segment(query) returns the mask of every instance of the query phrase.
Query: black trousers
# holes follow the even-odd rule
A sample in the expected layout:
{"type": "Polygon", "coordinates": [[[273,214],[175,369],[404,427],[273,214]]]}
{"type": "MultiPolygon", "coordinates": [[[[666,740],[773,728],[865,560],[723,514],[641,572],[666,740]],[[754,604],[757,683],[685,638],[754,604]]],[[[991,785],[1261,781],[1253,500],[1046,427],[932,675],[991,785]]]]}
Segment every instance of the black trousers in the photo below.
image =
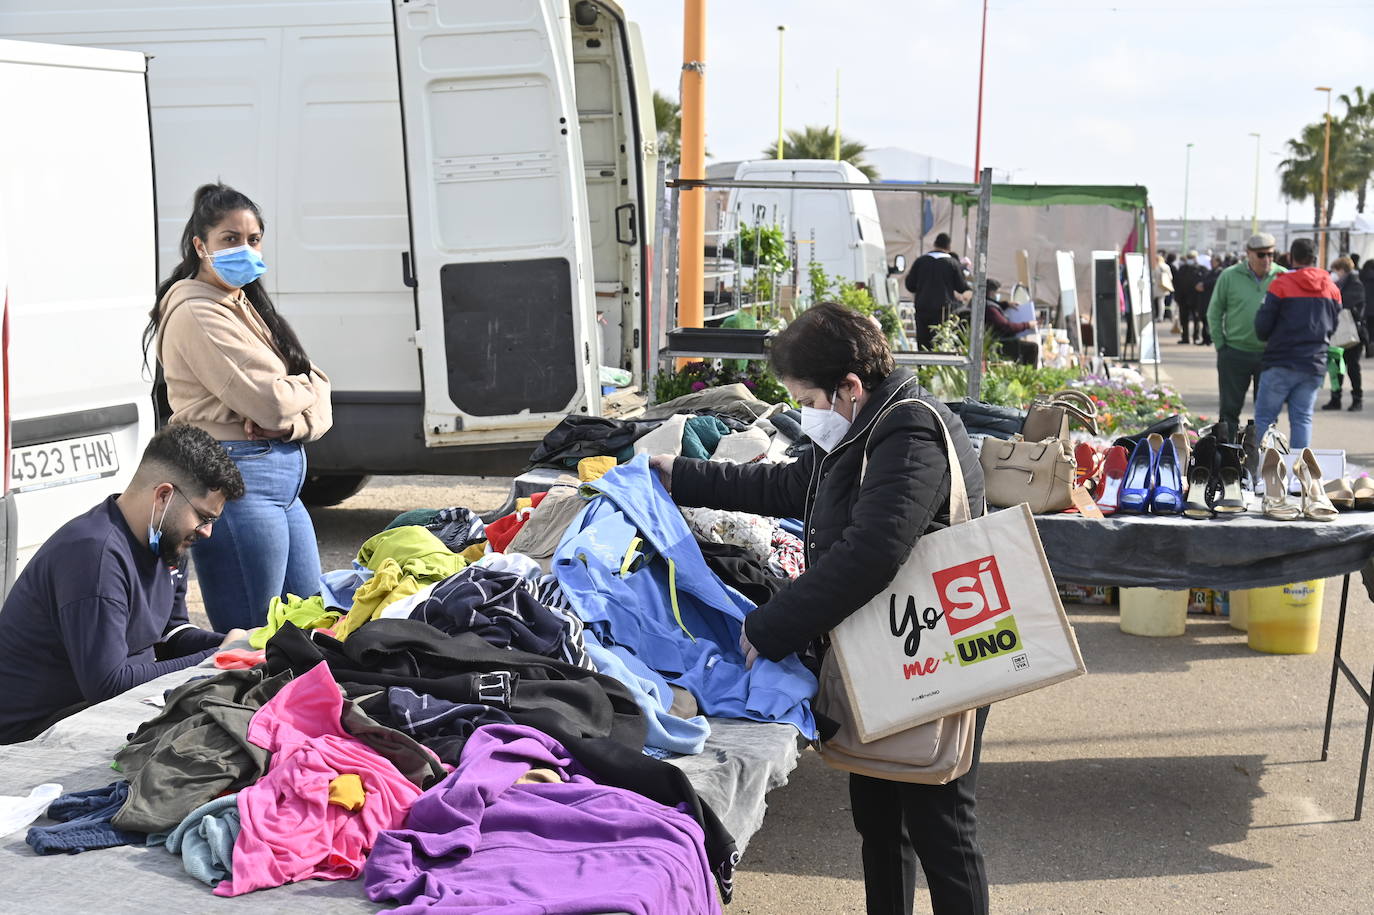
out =
{"type": "Polygon", "coordinates": [[[987,879],[982,850],[976,838],[975,794],[982,739],[988,708],[978,709],[972,769],[967,774],[945,785],[910,784],[851,774],[850,793],[853,822],[861,837],[867,911],[871,915],[912,915],[916,882],[915,866],[918,858],[924,871],[935,915],[986,915],[989,908],[987,879]]]}
{"type": "Polygon", "coordinates": [[[1232,436],[1240,429],[1239,418],[1244,409],[1247,395],[1253,390],[1257,393],[1263,353],[1239,350],[1232,347],[1224,347],[1216,353],[1220,402],[1219,419],[1227,425],[1232,436]]]}
{"type": "Polygon", "coordinates": [[[1360,360],[1364,350],[1364,344],[1357,344],[1344,349],[1344,361],[1346,377],[1349,381],[1351,393],[1355,399],[1362,399],[1362,378],[1360,360]]]}
{"type": "Polygon", "coordinates": [[[1210,342],[1211,338],[1206,319],[1206,304],[1190,303],[1181,307],[1182,321],[1181,319],[1182,332],[1181,339],[1186,340],[1210,342]],[[1192,330],[1190,338],[1190,326],[1192,330]]]}
{"type": "Polygon", "coordinates": [[[917,335],[917,349],[923,351],[934,351],[934,328],[945,319],[946,315],[943,311],[920,309],[915,312],[915,320],[917,335]]]}

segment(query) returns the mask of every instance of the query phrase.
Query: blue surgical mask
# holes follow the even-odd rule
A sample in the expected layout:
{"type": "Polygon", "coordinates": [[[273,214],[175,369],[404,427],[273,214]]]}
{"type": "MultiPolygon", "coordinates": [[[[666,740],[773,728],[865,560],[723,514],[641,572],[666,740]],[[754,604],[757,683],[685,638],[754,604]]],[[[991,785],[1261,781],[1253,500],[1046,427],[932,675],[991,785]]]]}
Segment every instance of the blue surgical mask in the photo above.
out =
{"type": "Polygon", "coordinates": [[[212,267],[227,286],[240,288],[256,280],[266,272],[267,268],[261,256],[247,244],[211,252],[212,267]]]}
{"type": "Polygon", "coordinates": [[[162,514],[155,527],[152,519],[156,513],[155,507],[150,510],[150,519],[147,531],[147,543],[153,555],[160,555],[160,544],[165,517],[170,507],[171,501],[170,496],[168,502],[164,507],[162,514]]]}

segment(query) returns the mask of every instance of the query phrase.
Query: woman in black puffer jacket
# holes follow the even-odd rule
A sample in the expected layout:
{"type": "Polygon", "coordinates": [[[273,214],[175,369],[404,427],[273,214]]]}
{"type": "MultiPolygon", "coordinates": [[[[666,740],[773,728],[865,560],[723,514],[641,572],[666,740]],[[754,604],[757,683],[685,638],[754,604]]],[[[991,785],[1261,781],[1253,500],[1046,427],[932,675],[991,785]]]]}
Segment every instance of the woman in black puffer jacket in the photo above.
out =
{"type": "MultiPolygon", "coordinates": [[[[736,465],[660,456],[651,459],[678,504],[803,519],[807,571],[746,618],[742,643],[747,655],[777,660],[805,650],[888,585],[921,536],[949,525],[950,471],[942,433],[930,412],[914,404],[896,408],[875,429],[874,421],[891,402],[918,397],[936,408],[954,440],[973,516],[982,515],[984,487],[980,465],[961,422],[905,369],[897,369],[886,340],[876,322],[844,306],[823,302],[806,311],[777,337],[770,358],[774,369],[803,411],[803,428],[816,446],[795,463],[736,465]],[[865,450],[869,463],[859,483],[865,450]]],[[[854,824],[861,837],[868,913],[912,913],[916,859],[920,858],[936,914],[987,912],[987,879],[975,829],[975,787],[986,708],[978,714],[973,766],[967,774],[945,785],[923,785],[850,775],[850,790],[854,824]]]]}

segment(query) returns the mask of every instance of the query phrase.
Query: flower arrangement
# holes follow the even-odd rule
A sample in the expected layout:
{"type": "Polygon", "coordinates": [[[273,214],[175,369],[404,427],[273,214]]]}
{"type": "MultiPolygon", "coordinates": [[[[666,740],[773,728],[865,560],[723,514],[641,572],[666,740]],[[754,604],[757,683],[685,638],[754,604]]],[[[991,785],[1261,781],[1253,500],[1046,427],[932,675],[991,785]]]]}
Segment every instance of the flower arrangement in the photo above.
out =
{"type": "Polygon", "coordinates": [[[768,403],[792,403],[786,388],[780,383],[764,361],[724,360],[709,360],[689,363],[677,371],[656,373],[654,384],[654,403],[663,403],[706,388],[738,383],[742,384],[761,400],[768,403]],[[742,369],[735,363],[743,363],[742,369]]]}

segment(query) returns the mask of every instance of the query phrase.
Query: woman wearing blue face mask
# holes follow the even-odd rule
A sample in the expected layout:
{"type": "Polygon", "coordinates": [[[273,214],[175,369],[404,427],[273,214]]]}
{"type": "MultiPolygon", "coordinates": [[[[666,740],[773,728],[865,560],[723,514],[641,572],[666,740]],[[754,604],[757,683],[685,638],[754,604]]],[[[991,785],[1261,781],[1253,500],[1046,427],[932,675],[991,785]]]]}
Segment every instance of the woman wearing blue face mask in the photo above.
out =
{"type": "Polygon", "coordinates": [[[227,505],[212,537],[197,544],[191,551],[210,623],[219,631],[263,625],[271,599],[289,592],[307,596],[319,590],[320,562],[313,524],[298,496],[307,472],[303,444],[321,437],[332,425],[329,378],[311,363],[293,329],[276,310],[260,278],[268,269],[261,256],[264,227],[259,208],[245,195],[220,183],[199,188],[180,245],[182,260],[160,287],[144,338],[145,353],[154,340],[172,414],[169,422],[196,425],[217,439],[236,463],[245,482],[245,498],[227,505]]]}
{"type": "MultiPolygon", "coordinates": [[[[656,455],[651,461],[678,504],[749,512],[768,516],[803,518],[807,571],[746,618],[741,645],[747,656],[780,660],[792,653],[824,652],[823,636],[888,585],[922,535],[949,526],[950,472],[942,432],[930,412],[915,404],[897,406],[877,424],[888,405],[916,397],[933,406],[945,423],[958,454],[973,515],[982,515],[984,485],[980,465],[961,421],[917,382],[910,371],[897,368],[883,333],[873,320],[834,302],[812,306],[777,336],[771,352],[771,365],[803,412],[802,429],[816,446],[794,463],[737,465],[656,455]]],[[[923,785],[850,775],[851,813],[862,843],[867,909],[871,913],[912,913],[917,859],[923,868],[935,913],[987,912],[987,877],[975,832],[975,789],[986,708],[978,714],[973,766],[967,774],[945,785],[923,785]]]]}

